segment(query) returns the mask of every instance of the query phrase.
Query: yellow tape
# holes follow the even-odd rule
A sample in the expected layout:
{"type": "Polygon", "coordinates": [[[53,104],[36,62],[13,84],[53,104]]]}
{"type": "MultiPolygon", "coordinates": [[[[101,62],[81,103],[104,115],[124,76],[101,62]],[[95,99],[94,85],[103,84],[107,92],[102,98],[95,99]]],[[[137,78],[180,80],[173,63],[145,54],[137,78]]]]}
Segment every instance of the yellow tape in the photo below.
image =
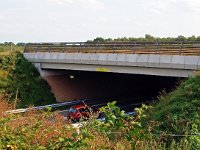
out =
{"type": "Polygon", "coordinates": [[[96,71],[101,72],[108,72],[111,71],[107,68],[96,68],[96,71]]]}

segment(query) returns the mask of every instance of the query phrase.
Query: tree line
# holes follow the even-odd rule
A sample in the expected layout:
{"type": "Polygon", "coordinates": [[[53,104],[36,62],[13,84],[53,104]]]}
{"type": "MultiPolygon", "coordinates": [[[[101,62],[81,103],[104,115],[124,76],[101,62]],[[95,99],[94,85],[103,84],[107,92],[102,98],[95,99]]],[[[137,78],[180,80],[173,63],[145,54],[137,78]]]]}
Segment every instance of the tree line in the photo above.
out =
{"type": "Polygon", "coordinates": [[[108,38],[98,37],[92,40],[88,40],[88,42],[96,42],[100,43],[109,42],[116,42],[120,41],[127,42],[193,42],[200,41],[200,36],[193,36],[195,35],[188,37],[186,37],[181,35],[177,37],[165,37],[159,38],[161,37],[155,37],[149,34],[146,34],[145,37],[141,37],[137,38],[133,37],[123,37],[114,39],[110,38],[108,38]]]}
{"type": "MultiPolygon", "coordinates": [[[[196,41],[200,42],[200,36],[195,36],[195,35],[188,37],[186,37],[182,35],[180,35],[176,37],[155,37],[149,34],[147,34],[143,37],[137,37],[139,38],[131,37],[122,37],[111,39],[113,38],[108,38],[98,37],[92,40],[88,40],[87,42],[103,43],[106,42],[116,42],[120,41],[125,42],[198,42],[196,41]]],[[[25,46],[26,43],[25,42],[21,42],[16,44],[12,42],[3,42],[5,43],[0,43],[0,45],[9,45],[13,44],[11,45],[21,46],[25,46]]]]}
{"type": "Polygon", "coordinates": [[[22,42],[16,44],[12,42],[3,42],[5,43],[0,43],[0,45],[2,45],[6,46],[11,45],[16,46],[14,45],[19,46],[25,46],[26,43],[22,42]]]}

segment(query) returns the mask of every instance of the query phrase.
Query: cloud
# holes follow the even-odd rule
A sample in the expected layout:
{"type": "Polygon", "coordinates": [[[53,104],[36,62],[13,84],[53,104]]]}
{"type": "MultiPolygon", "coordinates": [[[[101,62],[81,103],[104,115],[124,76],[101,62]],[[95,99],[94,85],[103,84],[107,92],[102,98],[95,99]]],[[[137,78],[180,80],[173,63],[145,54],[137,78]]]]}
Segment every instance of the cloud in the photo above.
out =
{"type": "Polygon", "coordinates": [[[0,20],[3,20],[5,17],[2,15],[0,15],[0,20]]]}
{"type": "Polygon", "coordinates": [[[142,2],[142,6],[146,9],[148,9],[155,13],[160,14],[162,14],[170,11],[171,12],[175,12],[175,11],[188,13],[191,12],[196,12],[200,11],[200,0],[150,0],[148,1],[142,2]]]}
{"type": "Polygon", "coordinates": [[[48,2],[60,5],[68,4],[73,3],[73,0],[45,0],[48,2]]]}
{"type": "Polygon", "coordinates": [[[178,6],[178,4],[184,8],[186,9],[184,10],[193,11],[191,12],[200,11],[200,1],[198,0],[170,0],[173,2],[177,4],[178,6]]]}
{"type": "Polygon", "coordinates": [[[109,19],[105,17],[100,17],[99,20],[100,22],[104,22],[105,23],[109,21],[109,19]]]}
{"type": "Polygon", "coordinates": [[[98,0],[46,0],[47,2],[55,4],[62,6],[67,5],[74,5],[84,8],[90,8],[100,10],[104,8],[104,5],[102,1],[98,0]]]}

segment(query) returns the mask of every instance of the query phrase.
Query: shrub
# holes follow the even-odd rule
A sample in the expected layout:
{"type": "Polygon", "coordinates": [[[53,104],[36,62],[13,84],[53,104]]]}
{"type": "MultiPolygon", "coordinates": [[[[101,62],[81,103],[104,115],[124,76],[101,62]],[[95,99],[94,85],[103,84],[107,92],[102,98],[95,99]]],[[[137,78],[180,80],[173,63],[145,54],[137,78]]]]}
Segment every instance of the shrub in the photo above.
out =
{"type": "Polygon", "coordinates": [[[13,53],[12,55],[2,56],[0,58],[0,67],[1,69],[0,74],[3,76],[0,76],[0,94],[4,94],[6,93],[10,95],[10,100],[14,101],[16,97],[19,99],[19,103],[18,101],[17,106],[19,108],[23,107],[27,107],[31,105],[43,105],[47,104],[54,103],[56,102],[53,93],[51,93],[51,90],[46,81],[42,79],[37,71],[33,65],[26,60],[20,52],[16,52],[18,53],[13,53]]]}

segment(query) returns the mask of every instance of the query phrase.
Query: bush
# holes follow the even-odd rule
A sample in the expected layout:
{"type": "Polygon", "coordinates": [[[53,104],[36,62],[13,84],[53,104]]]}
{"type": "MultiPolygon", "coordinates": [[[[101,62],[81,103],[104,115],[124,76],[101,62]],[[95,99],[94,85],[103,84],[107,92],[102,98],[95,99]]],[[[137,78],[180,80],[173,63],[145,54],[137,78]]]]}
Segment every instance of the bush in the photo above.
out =
{"type": "Polygon", "coordinates": [[[15,100],[16,98],[20,100],[17,104],[18,109],[19,108],[23,107],[27,107],[31,105],[43,105],[47,104],[54,103],[56,102],[53,93],[51,93],[51,90],[46,81],[41,78],[38,72],[32,64],[30,63],[24,58],[22,53],[18,52],[14,54],[6,56],[1,56],[0,61],[0,67],[1,69],[0,74],[3,76],[0,76],[0,94],[4,94],[6,93],[10,95],[10,100],[15,100]]]}

